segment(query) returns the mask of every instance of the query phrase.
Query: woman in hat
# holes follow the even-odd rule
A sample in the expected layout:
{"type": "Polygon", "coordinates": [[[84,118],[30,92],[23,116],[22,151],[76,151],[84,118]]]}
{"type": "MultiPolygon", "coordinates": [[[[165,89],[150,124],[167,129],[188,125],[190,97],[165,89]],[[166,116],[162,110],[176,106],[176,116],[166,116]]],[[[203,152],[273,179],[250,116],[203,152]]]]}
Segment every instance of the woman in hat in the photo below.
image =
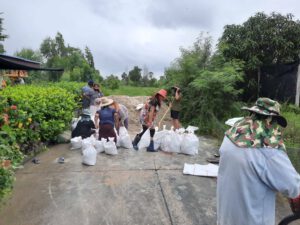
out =
{"type": "Polygon", "coordinates": [[[220,160],[217,187],[217,213],[219,225],[231,224],[268,225],[275,224],[275,203],[276,191],[293,198],[300,194],[300,176],[296,171],[290,161],[286,153],[283,138],[283,130],[287,125],[286,119],[280,115],[280,107],[279,103],[268,98],[259,98],[252,108],[242,107],[250,112],[250,115],[236,122],[226,133],[222,144],[220,148],[220,160]]]}
{"type": "Polygon", "coordinates": [[[71,135],[72,137],[72,138],[80,136],[84,139],[89,137],[93,134],[95,133],[95,125],[92,119],[91,118],[91,114],[89,109],[84,109],[81,115],[81,119],[78,122],[75,129],[73,130],[71,135]]]}
{"type": "Polygon", "coordinates": [[[167,91],[163,89],[159,90],[154,96],[152,96],[149,100],[144,106],[140,113],[140,121],[142,125],[142,129],[143,129],[141,133],[137,134],[133,142],[133,146],[135,150],[139,150],[137,145],[143,135],[147,129],[150,129],[150,137],[151,139],[150,144],[147,148],[147,151],[151,152],[155,152],[154,147],[153,139],[155,132],[154,126],[154,122],[156,115],[160,108],[163,100],[165,100],[167,96],[167,91]]]}
{"type": "Polygon", "coordinates": [[[114,108],[113,109],[112,105],[114,101],[105,97],[101,97],[101,109],[96,112],[95,117],[95,122],[97,130],[99,127],[99,141],[101,138],[105,138],[108,140],[109,137],[114,137],[114,140],[116,143],[117,139],[116,134],[114,128],[115,126],[117,131],[119,130],[119,121],[118,114],[114,108]]]}

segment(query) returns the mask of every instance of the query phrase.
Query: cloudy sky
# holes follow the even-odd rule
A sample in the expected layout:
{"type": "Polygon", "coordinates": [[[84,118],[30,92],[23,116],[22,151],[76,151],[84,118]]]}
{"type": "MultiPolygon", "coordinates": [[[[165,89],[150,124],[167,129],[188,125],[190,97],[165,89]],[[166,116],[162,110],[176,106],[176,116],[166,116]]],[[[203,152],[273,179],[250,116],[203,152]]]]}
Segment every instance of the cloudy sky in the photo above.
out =
{"type": "Polygon", "coordinates": [[[131,69],[136,65],[143,69],[145,64],[149,71],[153,71],[157,77],[163,74],[164,69],[169,66],[172,61],[180,55],[179,47],[187,48],[192,45],[201,32],[208,32],[216,43],[223,31],[223,27],[228,24],[241,24],[257,12],[262,11],[269,14],[274,11],[283,14],[292,13],[296,19],[300,19],[300,0],[222,0],[101,0],[0,0],[0,10],[3,14],[5,33],[10,36],[4,43],[6,53],[11,55],[24,48],[38,49],[42,41],[47,37],[54,38],[57,32],[62,33],[66,44],[83,49],[87,46],[92,50],[96,67],[105,76],[112,74],[118,75],[131,69]]]}

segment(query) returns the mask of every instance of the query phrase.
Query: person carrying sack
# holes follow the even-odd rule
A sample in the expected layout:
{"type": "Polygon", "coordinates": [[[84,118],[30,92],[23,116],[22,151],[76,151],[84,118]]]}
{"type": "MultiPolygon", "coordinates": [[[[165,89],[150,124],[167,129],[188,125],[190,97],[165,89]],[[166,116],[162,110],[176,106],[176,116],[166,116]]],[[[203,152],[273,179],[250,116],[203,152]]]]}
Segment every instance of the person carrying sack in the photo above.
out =
{"type": "Polygon", "coordinates": [[[151,138],[149,146],[147,147],[147,151],[150,152],[155,152],[153,139],[155,132],[154,126],[153,125],[156,115],[160,108],[163,100],[165,100],[167,96],[167,91],[163,89],[159,91],[147,101],[140,113],[140,121],[142,125],[142,132],[136,135],[132,144],[133,144],[133,148],[138,151],[138,146],[137,146],[142,136],[146,131],[148,129],[150,129],[150,138],[151,138]]]}
{"type": "Polygon", "coordinates": [[[275,225],[275,204],[276,192],[279,192],[291,198],[298,196],[300,192],[300,176],[293,166],[287,155],[283,139],[283,130],[287,125],[286,119],[280,115],[280,104],[277,102],[268,98],[259,98],[251,108],[245,107],[241,108],[249,111],[250,115],[239,120],[225,133],[224,139],[220,148],[220,160],[217,187],[217,217],[218,225],[238,224],[249,225],[275,225]]]}

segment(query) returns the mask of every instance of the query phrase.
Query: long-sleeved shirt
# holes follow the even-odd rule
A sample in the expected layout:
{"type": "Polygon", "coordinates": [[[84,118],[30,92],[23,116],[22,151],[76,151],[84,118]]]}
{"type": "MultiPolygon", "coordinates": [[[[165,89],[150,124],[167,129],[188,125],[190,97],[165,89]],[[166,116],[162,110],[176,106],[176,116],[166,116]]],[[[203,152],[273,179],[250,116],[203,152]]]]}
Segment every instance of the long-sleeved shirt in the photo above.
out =
{"type": "Polygon", "coordinates": [[[220,148],[220,158],[219,171],[217,183],[217,203],[218,225],[271,225],[275,224],[275,202],[276,192],[280,192],[288,197],[293,198],[299,195],[300,191],[300,175],[296,172],[287,155],[284,151],[272,148],[239,148],[229,140],[226,136],[220,148]]]}

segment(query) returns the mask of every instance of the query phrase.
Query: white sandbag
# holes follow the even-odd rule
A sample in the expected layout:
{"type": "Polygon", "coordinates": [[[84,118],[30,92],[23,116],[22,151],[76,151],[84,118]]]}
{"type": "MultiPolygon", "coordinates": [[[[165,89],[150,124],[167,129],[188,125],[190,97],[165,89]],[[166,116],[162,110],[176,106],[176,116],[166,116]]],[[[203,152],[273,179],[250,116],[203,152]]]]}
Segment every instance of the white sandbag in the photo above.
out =
{"type": "Polygon", "coordinates": [[[178,130],[177,129],[174,133],[174,131],[170,131],[170,137],[172,141],[170,142],[169,147],[169,151],[172,152],[176,153],[180,153],[180,150],[183,138],[183,134],[178,130]]]}
{"type": "Polygon", "coordinates": [[[82,150],[89,148],[90,146],[94,146],[94,144],[91,140],[90,138],[86,138],[82,140],[82,150]]]}
{"type": "Polygon", "coordinates": [[[198,154],[199,144],[199,140],[197,136],[192,132],[187,133],[183,134],[183,136],[180,149],[180,153],[191,155],[195,155],[198,154]]]}
{"type": "Polygon", "coordinates": [[[154,144],[154,149],[157,150],[162,147],[161,146],[161,145],[164,138],[167,134],[168,132],[169,131],[165,129],[165,124],[163,130],[160,131],[159,132],[157,127],[155,134],[153,138],[154,144]]]}
{"type": "Polygon", "coordinates": [[[138,148],[139,150],[145,148],[149,146],[150,142],[150,131],[151,130],[147,129],[141,138],[141,139],[138,144],[138,148]]]}
{"type": "Polygon", "coordinates": [[[71,139],[71,150],[78,149],[82,147],[82,139],[80,135],[79,137],[75,137],[71,139]]]}
{"type": "Polygon", "coordinates": [[[97,152],[95,148],[92,146],[91,146],[87,147],[87,148],[83,150],[83,155],[82,162],[83,164],[92,166],[96,164],[97,156],[97,152]]]}
{"type": "Polygon", "coordinates": [[[104,138],[101,138],[101,140],[96,140],[95,143],[95,148],[97,152],[97,153],[101,153],[105,151],[104,146],[104,144],[108,141],[104,138]]]}
{"type": "Polygon", "coordinates": [[[116,145],[114,141],[114,137],[109,137],[108,139],[110,140],[104,144],[104,149],[106,154],[115,155],[117,155],[118,154],[116,145]]]}
{"type": "Polygon", "coordinates": [[[128,149],[132,149],[133,147],[132,142],[127,130],[124,126],[121,126],[119,129],[119,136],[117,140],[117,143],[118,141],[120,147],[123,147],[128,149]]]}

